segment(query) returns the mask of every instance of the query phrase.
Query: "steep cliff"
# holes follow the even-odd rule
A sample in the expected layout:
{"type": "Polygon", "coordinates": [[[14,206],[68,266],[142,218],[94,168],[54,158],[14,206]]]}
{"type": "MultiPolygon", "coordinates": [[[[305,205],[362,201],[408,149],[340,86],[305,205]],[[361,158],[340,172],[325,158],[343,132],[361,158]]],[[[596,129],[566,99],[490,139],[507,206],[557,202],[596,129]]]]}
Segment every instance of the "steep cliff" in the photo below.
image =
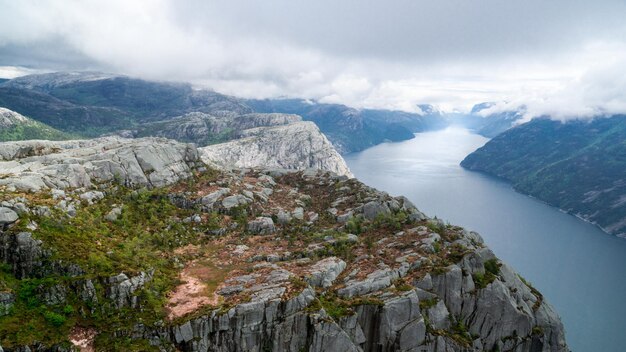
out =
{"type": "Polygon", "coordinates": [[[494,138],[481,148],[466,157],[461,164],[465,168],[488,173],[509,180],[517,190],[535,197],[600,226],[609,233],[626,238],[626,116],[614,116],[589,120],[563,122],[546,119],[537,119],[509,130],[494,138]]]}
{"type": "Polygon", "coordinates": [[[306,351],[567,351],[560,319],[540,294],[486,248],[478,234],[427,217],[404,197],[392,197],[347,177],[321,171],[247,170],[218,171],[205,168],[193,146],[160,139],[124,140],[114,138],[91,141],[10,143],[0,145],[3,161],[0,165],[0,316],[0,344],[5,351],[60,351],[81,350],[144,351],[306,351]],[[25,186],[21,180],[30,175],[41,181],[39,188],[25,186]]]}
{"type": "Polygon", "coordinates": [[[256,128],[244,130],[239,133],[241,138],[225,143],[212,145],[199,149],[203,160],[207,163],[216,167],[236,167],[240,168],[259,167],[294,169],[300,170],[310,168],[325,170],[341,175],[353,177],[348,167],[343,159],[328,140],[312,122],[298,122],[281,126],[266,128],[256,128]]]}

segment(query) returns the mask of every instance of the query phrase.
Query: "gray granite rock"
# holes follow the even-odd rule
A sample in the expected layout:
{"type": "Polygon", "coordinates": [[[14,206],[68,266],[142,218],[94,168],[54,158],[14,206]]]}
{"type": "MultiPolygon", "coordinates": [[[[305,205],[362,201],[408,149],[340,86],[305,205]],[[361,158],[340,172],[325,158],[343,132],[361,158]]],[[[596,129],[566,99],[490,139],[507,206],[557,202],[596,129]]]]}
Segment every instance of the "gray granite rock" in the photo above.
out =
{"type": "Polygon", "coordinates": [[[330,287],[338,276],[342,273],[346,266],[346,263],[341,259],[334,257],[329,257],[321,260],[316,263],[310,268],[307,282],[314,287],[321,287],[325,288],[330,287]]]}
{"type": "Polygon", "coordinates": [[[114,207],[105,215],[105,219],[112,222],[117,220],[118,218],[122,213],[122,209],[119,207],[114,207]]]}
{"type": "Polygon", "coordinates": [[[107,137],[97,139],[56,142],[48,141],[25,141],[0,143],[0,174],[9,175],[0,179],[0,185],[4,185],[10,190],[38,191],[51,188],[58,189],[90,187],[95,183],[115,181],[134,187],[144,186],[159,187],[167,185],[190,176],[192,168],[200,161],[197,150],[193,145],[179,143],[170,140],[154,138],[132,139],[125,139],[117,137],[107,137]]]}
{"type": "Polygon", "coordinates": [[[248,222],[247,228],[248,232],[255,234],[270,234],[276,231],[272,218],[268,217],[257,217],[256,219],[248,222]]]}
{"type": "Polygon", "coordinates": [[[200,152],[203,160],[210,165],[221,168],[228,167],[258,167],[296,169],[300,170],[312,168],[330,171],[340,175],[352,176],[344,160],[329,141],[312,122],[297,122],[286,125],[273,127],[264,127],[249,129],[240,135],[244,138],[200,148],[200,152]]]}
{"type": "Polygon", "coordinates": [[[19,218],[17,213],[11,209],[6,207],[0,207],[0,229],[6,225],[16,222],[19,218]]]}

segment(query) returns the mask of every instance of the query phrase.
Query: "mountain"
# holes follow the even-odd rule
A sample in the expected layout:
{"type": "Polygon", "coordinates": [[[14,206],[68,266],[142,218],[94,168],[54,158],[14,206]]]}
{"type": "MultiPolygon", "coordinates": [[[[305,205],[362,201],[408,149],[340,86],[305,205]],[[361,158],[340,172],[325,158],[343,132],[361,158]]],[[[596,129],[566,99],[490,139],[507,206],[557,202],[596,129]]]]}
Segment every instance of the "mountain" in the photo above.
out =
{"type": "Polygon", "coordinates": [[[242,138],[236,139],[229,142],[208,146],[200,149],[202,160],[211,165],[242,168],[261,167],[292,169],[318,169],[330,171],[340,175],[353,177],[344,160],[314,123],[306,121],[271,127],[262,127],[243,130],[239,134],[242,138]]]}
{"type": "Polygon", "coordinates": [[[473,106],[469,114],[447,114],[446,116],[451,124],[459,124],[471,130],[476,133],[489,138],[492,138],[505,131],[513,127],[523,119],[524,109],[513,109],[508,111],[504,111],[485,114],[484,110],[492,107],[496,103],[484,102],[473,106]]]}
{"type": "Polygon", "coordinates": [[[59,140],[70,139],[72,136],[40,123],[8,109],[0,107],[0,141],[10,141],[21,140],[40,139],[59,140]]]}
{"type": "Polygon", "coordinates": [[[393,197],[349,178],[322,171],[298,171],[258,169],[215,170],[202,163],[196,146],[159,138],[126,139],[111,137],[92,140],[53,142],[45,140],[0,143],[0,313],[0,350],[7,351],[268,351],[466,351],[568,352],[560,319],[541,294],[492,253],[478,234],[427,217],[404,197],[393,197]]]}
{"type": "Polygon", "coordinates": [[[423,115],[398,111],[363,109],[359,110],[337,104],[322,104],[300,99],[245,100],[220,94],[209,90],[197,89],[186,83],[158,82],[97,72],[58,72],[54,73],[30,75],[0,82],[0,105],[64,132],[87,137],[96,137],[105,134],[121,134],[127,136],[164,136],[201,145],[206,145],[231,139],[231,132],[218,128],[220,118],[227,118],[254,113],[272,113],[295,114],[315,123],[341,153],[361,150],[388,141],[399,141],[413,138],[413,133],[445,127],[446,123],[442,113],[428,105],[420,105],[423,115]],[[215,130],[221,130],[217,134],[205,135],[199,134],[215,130]],[[193,113],[200,113],[212,116],[211,118],[203,117],[193,113]]]}
{"type": "Polygon", "coordinates": [[[519,191],[533,196],[602,227],[606,232],[624,237],[626,236],[626,116],[613,116],[585,121],[578,120],[565,122],[554,121],[546,118],[533,120],[502,133],[465,158],[461,164],[465,168],[490,174],[506,179],[519,191]]]}
{"type": "Polygon", "coordinates": [[[252,107],[255,111],[268,113],[273,112],[296,114],[300,115],[307,121],[313,121],[341,153],[348,153],[362,150],[386,141],[399,141],[411,139],[414,133],[444,127],[445,123],[438,114],[424,115],[399,111],[364,109],[355,109],[341,104],[325,104],[303,99],[266,99],[262,100],[245,100],[246,104],[252,107]]]}
{"type": "Polygon", "coordinates": [[[13,79],[0,84],[0,104],[6,107],[63,131],[89,136],[97,136],[103,133],[130,128],[141,123],[162,120],[192,112],[202,112],[217,115],[226,115],[250,113],[251,109],[237,99],[207,90],[197,90],[184,83],[157,82],[99,73],[82,72],[78,73],[57,73],[30,75],[13,79]]]}

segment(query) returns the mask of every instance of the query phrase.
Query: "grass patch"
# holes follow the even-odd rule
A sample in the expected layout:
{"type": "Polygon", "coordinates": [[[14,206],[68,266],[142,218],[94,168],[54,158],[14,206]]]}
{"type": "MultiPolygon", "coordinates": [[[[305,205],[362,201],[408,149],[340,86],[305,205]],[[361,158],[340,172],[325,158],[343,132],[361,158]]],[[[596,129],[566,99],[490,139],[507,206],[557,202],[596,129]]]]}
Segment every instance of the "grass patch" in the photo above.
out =
{"type": "Polygon", "coordinates": [[[484,263],[485,273],[476,272],[472,275],[475,285],[478,289],[482,289],[486,287],[490,284],[497,278],[500,273],[500,267],[501,265],[496,258],[488,260],[484,263]]]}

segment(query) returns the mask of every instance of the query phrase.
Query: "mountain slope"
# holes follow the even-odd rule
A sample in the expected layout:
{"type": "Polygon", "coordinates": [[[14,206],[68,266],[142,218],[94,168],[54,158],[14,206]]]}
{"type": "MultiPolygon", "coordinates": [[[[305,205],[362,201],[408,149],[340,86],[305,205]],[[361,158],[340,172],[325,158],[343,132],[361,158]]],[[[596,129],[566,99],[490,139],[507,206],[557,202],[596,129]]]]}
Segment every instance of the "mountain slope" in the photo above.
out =
{"type": "Polygon", "coordinates": [[[346,153],[359,151],[386,141],[400,141],[413,138],[413,133],[436,128],[442,127],[444,122],[437,114],[421,116],[417,114],[398,111],[363,109],[359,110],[338,104],[325,104],[299,99],[266,99],[244,101],[256,111],[265,113],[274,112],[297,114],[303,117],[307,121],[313,121],[341,153],[346,153]]]}
{"type": "Polygon", "coordinates": [[[568,352],[560,319],[541,294],[492,253],[477,234],[426,216],[404,197],[393,197],[354,180],[326,172],[238,169],[227,173],[206,168],[194,146],[158,138],[138,139],[105,138],[93,140],[61,142],[34,141],[0,143],[0,199],[0,351],[68,351],[80,348],[95,351],[313,351],[473,351],[568,352]],[[30,185],[23,176],[32,176],[30,185]]]}
{"type": "Polygon", "coordinates": [[[155,136],[168,138],[183,142],[193,143],[202,146],[223,142],[237,138],[248,129],[262,127],[266,127],[290,124],[302,120],[300,116],[288,114],[280,114],[276,113],[270,114],[253,113],[231,116],[227,115],[219,116],[198,112],[193,112],[166,120],[137,124],[133,130],[116,131],[116,134],[128,137],[142,137],[155,136]]]}
{"type": "Polygon", "coordinates": [[[451,123],[462,125],[476,133],[489,138],[492,138],[505,131],[515,126],[523,117],[523,110],[514,110],[489,113],[485,114],[485,110],[490,108],[496,103],[485,102],[473,106],[469,114],[448,114],[447,117],[451,123]]]}
{"type": "Polygon", "coordinates": [[[162,120],[196,111],[220,115],[226,115],[250,113],[251,109],[237,99],[207,90],[193,90],[190,84],[147,81],[128,77],[86,72],[88,73],[57,73],[33,75],[16,78],[0,84],[0,104],[63,131],[68,131],[90,136],[122,129],[129,129],[141,122],[162,120]]]}
{"type": "Polygon", "coordinates": [[[488,173],[506,179],[512,183],[517,190],[531,195],[598,225],[608,232],[617,235],[626,236],[626,116],[615,116],[608,118],[598,118],[591,121],[573,121],[564,123],[547,119],[537,119],[509,130],[491,140],[484,146],[465,158],[461,164],[465,168],[488,173]]]}
{"type": "Polygon", "coordinates": [[[0,107],[0,141],[10,141],[23,140],[38,139],[59,140],[70,139],[72,136],[40,123],[8,109],[0,107]]]}

